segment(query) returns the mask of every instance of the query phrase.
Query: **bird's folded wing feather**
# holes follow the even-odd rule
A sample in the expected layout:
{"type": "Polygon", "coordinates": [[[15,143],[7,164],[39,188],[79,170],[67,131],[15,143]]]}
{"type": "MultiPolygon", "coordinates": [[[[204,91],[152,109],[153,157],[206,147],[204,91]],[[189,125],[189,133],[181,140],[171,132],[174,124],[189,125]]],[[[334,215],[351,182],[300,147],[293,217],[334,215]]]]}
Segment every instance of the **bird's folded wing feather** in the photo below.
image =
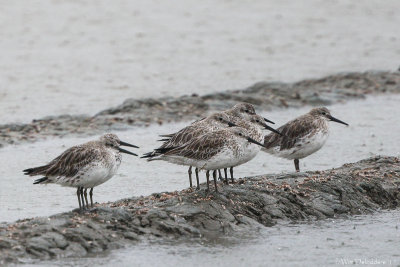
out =
{"type": "Polygon", "coordinates": [[[72,177],[76,175],[81,169],[89,164],[95,160],[95,159],[100,157],[101,151],[97,148],[91,148],[80,146],[76,146],[70,148],[64,152],[59,156],[52,161],[47,165],[48,167],[44,174],[44,175],[49,176],[59,176],[72,177]]]}
{"type": "Polygon", "coordinates": [[[163,143],[159,148],[160,149],[172,147],[176,147],[181,146],[187,143],[197,136],[204,133],[204,132],[203,128],[197,129],[192,126],[188,126],[175,133],[174,135],[170,137],[170,139],[163,143]]]}
{"type": "Polygon", "coordinates": [[[280,150],[289,149],[295,146],[296,143],[302,138],[310,134],[310,128],[313,129],[313,124],[312,120],[306,120],[299,118],[293,120],[282,126],[277,129],[282,135],[274,133],[268,134],[270,135],[265,136],[264,141],[264,146],[268,149],[273,147],[280,146],[280,150]]]}
{"type": "Polygon", "coordinates": [[[212,157],[218,153],[222,148],[226,139],[221,136],[219,136],[212,134],[206,134],[200,137],[195,139],[183,146],[168,151],[165,155],[172,155],[185,157],[193,159],[206,160],[212,157]]]}

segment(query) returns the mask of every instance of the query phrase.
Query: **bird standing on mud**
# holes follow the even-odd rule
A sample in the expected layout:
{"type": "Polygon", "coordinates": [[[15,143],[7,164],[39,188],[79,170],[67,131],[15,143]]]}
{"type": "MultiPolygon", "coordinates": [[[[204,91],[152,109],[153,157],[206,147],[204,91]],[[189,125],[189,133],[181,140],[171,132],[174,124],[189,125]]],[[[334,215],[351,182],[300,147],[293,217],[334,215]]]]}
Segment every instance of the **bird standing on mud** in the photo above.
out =
{"type": "MultiPolygon", "coordinates": [[[[144,154],[141,158],[148,158],[148,162],[167,152],[172,149],[179,147],[196,138],[206,133],[218,130],[229,127],[235,126],[235,124],[231,123],[228,116],[223,113],[219,112],[218,113],[214,113],[207,117],[200,120],[194,122],[190,125],[173,134],[161,135],[163,143],[160,147],[151,152],[144,154]]],[[[190,188],[192,188],[192,166],[190,166],[188,170],[190,188]]],[[[199,179],[199,171],[196,167],[195,171],[197,183],[197,189],[200,190],[199,179]]],[[[164,160],[174,163],[181,164],[176,162],[170,158],[164,158],[164,160]]]]}
{"type": "Polygon", "coordinates": [[[249,136],[249,131],[241,127],[231,127],[221,130],[207,133],[189,141],[189,142],[182,146],[172,149],[161,155],[160,155],[152,160],[172,160],[183,165],[195,166],[196,168],[206,170],[207,188],[209,191],[209,175],[211,170],[213,173],[215,191],[218,192],[216,176],[218,170],[229,167],[234,167],[242,164],[254,158],[252,151],[247,148],[247,143],[252,143],[262,147],[264,145],[258,142],[249,136]]]}
{"type": "MultiPolygon", "coordinates": [[[[237,126],[246,129],[248,133],[248,136],[260,143],[263,143],[264,139],[264,135],[263,130],[268,130],[273,132],[277,134],[281,134],[279,132],[266,124],[265,121],[266,119],[259,115],[255,114],[250,116],[248,120],[237,118],[233,119],[233,120],[237,126]]],[[[243,164],[253,159],[258,153],[261,149],[261,147],[251,142],[245,144],[244,152],[247,155],[242,157],[244,161],[237,165],[243,164]]],[[[233,170],[233,166],[229,166],[230,168],[231,181],[234,183],[233,170]]],[[[225,174],[225,183],[228,184],[227,169],[228,168],[224,168],[225,174]]]]}
{"type": "Polygon", "coordinates": [[[272,133],[264,137],[264,146],[263,151],[267,152],[273,155],[287,159],[294,160],[295,168],[298,173],[300,171],[299,160],[312,154],[319,150],[325,143],[329,135],[329,121],[333,121],[348,126],[348,124],[331,116],[330,111],[324,107],[314,108],[309,112],[285,124],[277,129],[281,134],[272,133]]]}
{"type": "MultiPolygon", "coordinates": [[[[185,146],[191,142],[201,138],[205,135],[224,129],[228,127],[237,126],[236,124],[240,124],[240,127],[249,130],[248,134],[252,139],[256,138],[258,143],[262,143],[264,135],[262,133],[261,129],[266,129],[277,132],[273,128],[269,127],[265,122],[272,122],[256,114],[253,105],[246,103],[239,103],[230,109],[216,113],[197,121],[186,127],[176,133],[167,135],[160,135],[164,138],[160,141],[164,141],[163,145],[151,152],[145,154],[142,158],[146,158],[150,161],[157,160],[161,160],[176,164],[190,166],[188,171],[190,184],[190,187],[192,187],[191,173],[192,165],[188,164],[194,161],[192,159],[182,160],[182,157],[168,156],[169,151],[185,146]]],[[[242,164],[252,159],[257,154],[260,149],[259,146],[247,142],[244,147],[247,148],[241,152],[251,154],[251,155],[245,157],[241,157],[242,164]]],[[[241,164],[232,163],[234,164],[230,166],[226,166],[225,171],[225,180],[228,184],[227,172],[227,168],[230,167],[231,178],[233,182],[233,167],[241,164]]],[[[195,171],[197,182],[197,189],[200,190],[199,181],[199,170],[203,168],[196,167],[195,171]]],[[[209,146],[207,147],[202,147],[202,149],[208,150],[212,148],[209,146]]],[[[224,136],[233,138],[230,134],[224,136]]]]}
{"type": "Polygon", "coordinates": [[[41,183],[45,184],[52,183],[59,184],[63,186],[76,187],[78,200],[80,209],[85,209],[85,201],[88,209],[89,207],[87,196],[87,189],[90,188],[90,196],[91,206],[93,206],[93,188],[107,181],[115,175],[121,163],[122,153],[138,156],[136,154],[119,147],[124,146],[139,148],[136,146],[122,141],[114,134],[105,134],[98,140],[71,147],[56,158],[46,165],[38,167],[26,169],[23,172],[27,175],[33,176],[40,175],[45,176],[34,181],[34,185],[41,183]]]}
{"type": "MultiPolygon", "coordinates": [[[[248,129],[253,128],[257,128],[262,120],[266,122],[274,124],[274,122],[263,117],[258,123],[256,116],[258,116],[255,111],[254,105],[247,103],[238,103],[230,109],[223,111],[226,115],[228,115],[231,121],[237,124],[241,124],[240,126],[248,129]],[[253,126],[248,124],[248,122],[256,123],[253,126]],[[242,125],[246,124],[248,125],[242,125]]],[[[271,131],[273,131],[279,134],[276,130],[264,124],[262,127],[271,131]]],[[[230,167],[230,173],[232,182],[234,181],[233,174],[233,167],[230,167]]],[[[227,168],[224,168],[225,178],[225,182],[228,179],[227,174],[227,168]]],[[[219,169],[220,180],[222,179],[221,174],[219,169]]]]}

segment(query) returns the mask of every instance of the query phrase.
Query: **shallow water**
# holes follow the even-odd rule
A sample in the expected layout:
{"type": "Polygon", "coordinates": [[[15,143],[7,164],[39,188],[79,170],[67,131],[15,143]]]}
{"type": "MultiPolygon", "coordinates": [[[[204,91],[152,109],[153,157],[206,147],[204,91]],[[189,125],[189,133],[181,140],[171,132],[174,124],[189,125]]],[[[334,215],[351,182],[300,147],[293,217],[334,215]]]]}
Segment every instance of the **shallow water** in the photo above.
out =
{"type": "Polygon", "coordinates": [[[400,238],[400,210],[386,211],[371,215],[354,216],[348,219],[331,219],[308,223],[291,224],[287,223],[269,228],[263,228],[253,236],[245,236],[239,240],[226,238],[215,243],[204,244],[201,240],[193,240],[185,243],[163,242],[142,242],[134,246],[112,252],[105,257],[70,259],[41,263],[44,266],[58,265],[73,266],[91,266],[95,265],[118,266],[233,266],[316,266],[349,265],[371,265],[398,266],[400,262],[400,251],[398,246],[400,238]]]}
{"type": "MultiPolygon", "coordinates": [[[[326,144],[321,150],[305,159],[300,161],[300,170],[321,170],[333,167],[338,167],[345,163],[352,162],[377,154],[400,156],[400,125],[398,115],[400,111],[400,95],[371,97],[366,100],[349,102],[345,104],[337,104],[330,107],[334,116],[350,124],[350,128],[331,122],[331,135],[326,144]]],[[[13,221],[20,218],[49,215],[60,212],[69,211],[78,206],[75,189],[53,185],[32,185],[34,178],[23,175],[22,170],[26,168],[41,165],[52,159],[67,148],[94,138],[56,138],[31,144],[8,146],[0,150],[0,204],[0,221],[13,221]]],[[[122,163],[117,175],[107,182],[94,189],[94,200],[100,203],[135,196],[146,195],[155,192],[180,190],[188,187],[187,168],[159,161],[150,162],[124,154],[122,163]]],[[[131,149],[140,154],[147,152],[156,147],[157,134],[171,133],[185,126],[187,122],[173,124],[155,125],[145,128],[137,128],[117,133],[122,140],[138,145],[141,149],[131,149]]],[[[235,177],[253,176],[259,174],[294,171],[293,162],[284,159],[276,158],[260,151],[255,159],[242,166],[235,168],[235,177]]],[[[273,120],[279,125],[309,110],[309,106],[299,109],[278,110],[262,115],[273,120]]],[[[205,181],[204,173],[201,173],[201,182],[205,181]]]]}
{"type": "Polygon", "coordinates": [[[256,1],[206,0],[202,1],[190,0],[163,1],[157,0],[136,1],[114,0],[111,5],[108,0],[91,1],[87,0],[57,1],[50,0],[32,1],[4,1],[0,1],[0,48],[2,52],[0,64],[0,124],[19,121],[24,122],[50,115],[65,114],[93,114],[108,107],[118,105],[127,98],[155,97],[196,93],[203,94],[224,90],[244,88],[258,81],[294,81],[310,77],[318,77],[344,71],[395,70],[399,67],[400,47],[399,27],[400,21],[398,0],[304,0],[256,1]]]}

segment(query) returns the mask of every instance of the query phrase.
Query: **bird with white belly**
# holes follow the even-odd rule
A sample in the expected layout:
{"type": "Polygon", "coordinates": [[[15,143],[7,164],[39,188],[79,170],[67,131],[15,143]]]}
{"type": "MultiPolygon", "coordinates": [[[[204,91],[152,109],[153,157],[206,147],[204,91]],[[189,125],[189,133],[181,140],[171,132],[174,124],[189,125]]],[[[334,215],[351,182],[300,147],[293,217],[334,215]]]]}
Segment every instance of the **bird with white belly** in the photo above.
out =
{"type": "Polygon", "coordinates": [[[246,153],[246,146],[248,142],[263,146],[263,144],[258,142],[249,136],[248,132],[246,129],[239,127],[232,127],[221,130],[207,133],[192,140],[184,145],[171,150],[154,159],[166,160],[167,158],[182,162],[183,164],[206,170],[207,184],[207,188],[209,191],[209,175],[210,171],[213,171],[215,190],[218,191],[216,177],[217,170],[233,166],[237,166],[241,164],[241,162],[248,162],[245,158],[249,157],[249,153],[246,153]]]}
{"type": "Polygon", "coordinates": [[[281,134],[272,133],[264,137],[264,146],[263,151],[279,157],[285,158],[294,161],[295,168],[298,173],[300,171],[299,160],[304,158],[318,151],[325,143],[329,135],[329,122],[332,121],[348,126],[348,124],[332,116],[326,107],[321,107],[317,108],[314,108],[309,112],[285,124],[277,129],[281,134]]]}
{"type": "MultiPolygon", "coordinates": [[[[276,134],[280,135],[280,132],[271,127],[265,123],[265,118],[256,114],[248,116],[248,120],[242,119],[232,119],[238,127],[241,127],[247,130],[248,136],[260,143],[263,143],[264,139],[264,135],[263,130],[267,130],[271,131],[276,134]]],[[[242,157],[242,161],[240,161],[238,165],[243,164],[253,159],[258,153],[261,149],[261,146],[255,144],[250,142],[248,142],[244,147],[244,152],[245,156],[242,157]]],[[[234,166],[230,166],[230,174],[232,183],[234,182],[233,173],[233,168],[234,166]]],[[[228,184],[227,169],[225,167],[225,183],[228,184]]]]}
{"type": "Polygon", "coordinates": [[[89,193],[92,207],[93,205],[93,188],[107,181],[115,175],[121,163],[122,153],[138,156],[136,154],[119,147],[124,146],[139,148],[136,146],[122,141],[114,134],[105,134],[97,140],[88,142],[80,145],[74,146],[68,149],[59,156],[46,165],[27,169],[23,171],[26,175],[33,176],[42,175],[43,177],[34,181],[34,184],[47,184],[52,183],[64,186],[73,187],[77,188],[77,195],[80,209],[85,209],[85,200],[87,209],[89,206],[87,195],[87,189],[91,188],[89,193]]]}

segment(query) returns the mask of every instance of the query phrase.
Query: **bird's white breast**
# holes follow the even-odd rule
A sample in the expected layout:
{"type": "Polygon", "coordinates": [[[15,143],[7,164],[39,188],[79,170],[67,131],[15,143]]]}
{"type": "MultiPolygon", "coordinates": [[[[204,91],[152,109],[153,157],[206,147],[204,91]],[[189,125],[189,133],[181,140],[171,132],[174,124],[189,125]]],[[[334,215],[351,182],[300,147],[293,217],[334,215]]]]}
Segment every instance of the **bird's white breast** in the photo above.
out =
{"type": "Polygon", "coordinates": [[[310,155],[322,148],[326,141],[329,135],[329,131],[320,130],[313,134],[310,134],[298,140],[292,148],[288,149],[280,150],[280,147],[275,147],[267,151],[269,152],[283,158],[292,159],[301,159],[310,155]]]}
{"type": "MultiPolygon", "coordinates": [[[[243,144],[243,151],[240,158],[235,166],[237,166],[245,163],[253,159],[260,151],[262,147],[256,144],[249,142],[246,139],[243,144]]],[[[250,137],[261,143],[263,143],[264,136],[262,131],[258,128],[253,126],[254,127],[251,132],[249,130],[250,136],[250,137]]]]}
{"type": "Polygon", "coordinates": [[[79,187],[90,188],[97,186],[107,181],[115,175],[121,163],[121,154],[110,149],[105,157],[101,158],[90,163],[78,171],[78,173],[73,177],[56,177],[55,183],[65,186],[79,187]]]}
{"type": "Polygon", "coordinates": [[[196,167],[208,170],[213,170],[220,169],[232,166],[231,164],[235,164],[238,160],[239,159],[242,152],[242,151],[238,150],[234,151],[228,147],[224,147],[221,151],[211,158],[209,160],[197,162],[196,167]]]}

